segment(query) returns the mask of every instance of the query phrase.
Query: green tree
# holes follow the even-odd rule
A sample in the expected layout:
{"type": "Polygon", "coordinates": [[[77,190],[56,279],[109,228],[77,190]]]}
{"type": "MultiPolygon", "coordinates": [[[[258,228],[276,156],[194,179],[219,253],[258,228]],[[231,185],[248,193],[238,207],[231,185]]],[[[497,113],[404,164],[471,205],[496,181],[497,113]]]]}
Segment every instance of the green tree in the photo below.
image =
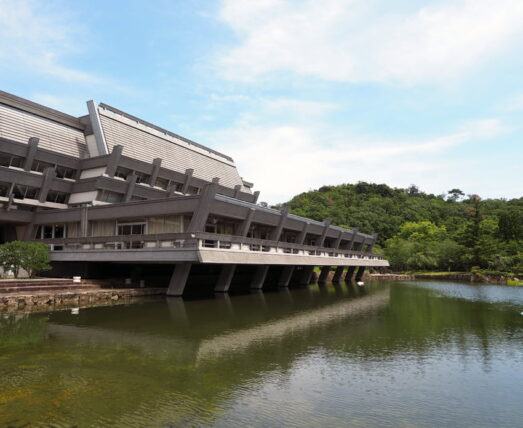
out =
{"type": "Polygon", "coordinates": [[[31,278],[39,271],[47,270],[51,269],[48,248],[44,243],[38,242],[31,242],[13,241],[0,245],[0,264],[5,272],[12,271],[15,277],[18,278],[21,269],[25,270],[31,278]]]}

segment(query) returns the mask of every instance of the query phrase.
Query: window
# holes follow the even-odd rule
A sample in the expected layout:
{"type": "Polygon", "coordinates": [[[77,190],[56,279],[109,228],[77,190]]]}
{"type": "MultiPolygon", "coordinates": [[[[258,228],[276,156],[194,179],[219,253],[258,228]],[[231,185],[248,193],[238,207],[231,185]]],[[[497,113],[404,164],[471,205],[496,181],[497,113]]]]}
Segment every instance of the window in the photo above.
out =
{"type": "Polygon", "coordinates": [[[13,192],[14,198],[21,199],[26,199],[24,198],[33,199],[37,199],[38,197],[38,189],[36,188],[31,187],[22,185],[15,184],[13,190],[13,192]]]}
{"type": "Polygon", "coordinates": [[[48,168],[54,168],[54,165],[49,163],[37,160],[35,160],[32,165],[31,168],[32,171],[40,172],[42,173],[48,168]]]}
{"type": "Polygon", "coordinates": [[[200,189],[197,187],[193,186],[189,186],[187,192],[187,194],[192,195],[198,195],[200,193],[200,189]]]}
{"type": "Polygon", "coordinates": [[[141,235],[145,234],[146,225],[146,221],[138,221],[134,222],[117,223],[117,235],[141,235]]]}
{"type": "Polygon", "coordinates": [[[122,194],[106,190],[98,191],[98,195],[97,200],[112,203],[118,203],[123,201],[124,197],[124,195],[122,194]]]}
{"type": "Polygon", "coordinates": [[[0,182],[0,196],[4,197],[8,197],[11,186],[11,184],[9,183],[4,182],[0,182]]]}
{"type": "Polygon", "coordinates": [[[57,178],[66,179],[73,179],[75,174],[75,170],[74,169],[61,166],[57,166],[56,169],[56,176],[57,178]]]}
{"type": "Polygon", "coordinates": [[[0,166],[9,167],[16,167],[20,168],[23,167],[23,158],[18,156],[11,155],[5,154],[0,154],[0,166]]]}
{"type": "Polygon", "coordinates": [[[135,196],[137,195],[131,197],[131,201],[140,201],[147,200],[147,198],[139,196],[135,196]]]}
{"type": "Polygon", "coordinates": [[[115,177],[118,177],[124,179],[122,180],[126,180],[128,176],[132,174],[134,172],[131,170],[126,168],[120,167],[116,168],[115,177]]]}
{"type": "Polygon", "coordinates": [[[168,233],[176,233],[183,232],[183,216],[176,216],[150,217],[148,219],[148,224],[147,233],[151,234],[168,233]]]}
{"type": "Polygon", "coordinates": [[[139,172],[135,172],[136,178],[136,183],[143,183],[148,184],[150,180],[150,175],[143,173],[139,172]]]}
{"type": "Polygon", "coordinates": [[[47,195],[46,201],[58,203],[65,204],[67,200],[68,194],[66,193],[50,190],[47,195]]]}
{"type": "Polygon", "coordinates": [[[167,179],[158,177],[156,181],[155,186],[156,187],[163,188],[161,189],[167,190],[167,189],[169,185],[169,180],[167,179]]]}

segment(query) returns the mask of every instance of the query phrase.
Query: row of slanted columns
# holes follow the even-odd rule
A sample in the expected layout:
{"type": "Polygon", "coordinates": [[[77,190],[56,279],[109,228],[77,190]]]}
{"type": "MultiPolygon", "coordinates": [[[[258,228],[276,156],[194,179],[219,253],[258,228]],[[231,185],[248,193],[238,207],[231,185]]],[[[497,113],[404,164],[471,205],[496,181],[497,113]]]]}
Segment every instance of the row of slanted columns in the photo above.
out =
{"type": "MultiPolygon", "coordinates": [[[[204,230],[210,212],[210,208],[217,192],[217,181],[205,186],[200,196],[200,201],[186,232],[196,232],[204,230]]],[[[184,262],[176,265],[169,285],[168,296],[182,296],[193,264],[193,262],[184,262]]],[[[221,268],[214,291],[218,293],[224,293],[228,292],[237,269],[237,264],[224,264],[221,268]]],[[[255,270],[250,281],[250,288],[256,290],[262,290],[271,265],[258,265],[255,270]]],[[[288,215],[288,207],[284,207],[281,211],[281,215],[277,225],[270,233],[269,240],[277,241],[281,239],[284,225],[288,215]]],[[[283,267],[277,282],[278,287],[288,287],[297,266],[293,265],[287,265],[283,267]]],[[[239,224],[235,233],[238,236],[246,237],[251,227],[255,209],[251,208],[248,212],[246,218],[239,224]]],[[[300,285],[308,285],[311,281],[315,265],[301,266],[297,280],[300,285]]],[[[368,244],[367,251],[371,251],[375,241],[375,237],[371,238],[369,242],[356,243],[357,229],[355,229],[351,240],[346,249],[363,250],[368,244]]],[[[344,280],[351,281],[356,271],[356,279],[360,280],[366,267],[348,267],[344,280]]],[[[318,248],[323,247],[331,224],[330,220],[325,220],[322,233],[317,244],[318,248]]],[[[309,230],[309,223],[305,222],[296,240],[296,244],[304,244],[309,230]]],[[[317,282],[323,283],[327,281],[331,266],[323,266],[317,282]]],[[[332,282],[340,282],[346,268],[339,265],[335,270],[332,282]]],[[[339,249],[342,241],[343,232],[341,230],[332,248],[339,249]]]]}

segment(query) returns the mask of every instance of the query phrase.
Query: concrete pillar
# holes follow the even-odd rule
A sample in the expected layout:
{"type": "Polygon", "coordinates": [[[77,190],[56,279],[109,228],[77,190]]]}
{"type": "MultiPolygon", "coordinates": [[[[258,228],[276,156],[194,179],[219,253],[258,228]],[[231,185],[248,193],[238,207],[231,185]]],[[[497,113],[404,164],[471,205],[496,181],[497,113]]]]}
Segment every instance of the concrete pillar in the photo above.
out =
{"type": "Polygon", "coordinates": [[[257,203],[260,193],[260,191],[255,191],[253,194],[253,198],[252,203],[255,204],[257,203]]]}
{"type": "Polygon", "coordinates": [[[237,199],[239,196],[241,189],[242,186],[241,185],[237,185],[235,186],[234,187],[234,195],[233,197],[237,199]]]}
{"type": "Polygon", "coordinates": [[[190,168],[185,170],[185,181],[182,188],[182,193],[187,193],[194,171],[195,170],[190,168]]]}
{"type": "MultiPolygon", "coordinates": [[[[278,287],[288,287],[289,284],[295,269],[294,265],[289,266],[285,266],[282,272],[278,281],[278,287]]],[[[301,245],[305,242],[306,237],[310,224],[309,222],[304,223],[301,231],[296,240],[296,244],[297,243],[301,245]]]]}
{"type": "Polygon", "coordinates": [[[129,202],[132,198],[136,184],[137,176],[134,174],[132,174],[127,177],[126,182],[127,180],[127,187],[126,192],[124,198],[124,202],[129,202]]]}
{"type": "Polygon", "coordinates": [[[335,249],[339,249],[339,247],[340,247],[344,232],[342,231],[340,231],[338,236],[334,244],[333,248],[335,249]]]}
{"type": "Polygon", "coordinates": [[[152,187],[156,186],[155,185],[160,171],[162,160],[161,158],[154,158],[152,164],[152,169],[149,184],[152,187]]]}
{"type": "Polygon", "coordinates": [[[295,269],[295,265],[290,265],[288,266],[284,266],[283,270],[278,280],[278,286],[281,287],[288,287],[290,280],[295,269]]]}
{"type": "Polygon", "coordinates": [[[304,266],[301,273],[299,285],[309,285],[311,282],[311,278],[314,270],[314,266],[304,266]]]}
{"type": "Polygon", "coordinates": [[[338,266],[335,271],[334,275],[333,276],[332,282],[339,282],[345,268],[344,266],[338,266]]]}
{"type": "Polygon", "coordinates": [[[185,262],[177,264],[176,263],[169,285],[167,292],[167,296],[182,296],[185,288],[190,271],[192,266],[192,262],[185,262]]]}
{"type": "Polygon", "coordinates": [[[215,177],[212,179],[212,183],[215,184],[219,184],[220,180],[220,178],[219,177],[215,177]]]}
{"type": "Polygon", "coordinates": [[[268,265],[261,265],[256,267],[256,269],[251,280],[250,287],[252,289],[262,289],[266,277],[270,266],[268,265]]]}
{"type": "Polygon", "coordinates": [[[233,277],[237,266],[236,264],[228,264],[222,266],[217,282],[214,289],[215,292],[228,292],[233,277]]]}
{"type": "Polygon", "coordinates": [[[81,208],[80,215],[80,236],[83,237],[87,237],[88,235],[88,206],[84,206],[81,208]]]}
{"type": "Polygon", "coordinates": [[[114,177],[115,174],[118,166],[120,162],[121,154],[122,156],[123,146],[121,145],[117,145],[115,146],[114,146],[110,155],[108,164],[106,168],[106,174],[110,177],[114,177]]]}
{"type": "Polygon", "coordinates": [[[327,281],[331,266],[322,266],[320,274],[318,279],[318,283],[321,284],[325,283],[327,281]]]}
{"type": "Polygon", "coordinates": [[[210,211],[210,209],[217,191],[217,185],[213,183],[205,185],[199,197],[199,201],[198,206],[194,212],[190,223],[188,227],[187,232],[196,232],[205,230],[205,226],[207,222],[210,211]]]}
{"type": "Polygon", "coordinates": [[[28,146],[23,168],[26,171],[30,171],[36,154],[38,149],[39,139],[35,137],[31,137],[28,142],[28,146]]]}
{"type": "Polygon", "coordinates": [[[49,191],[52,185],[54,179],[56,175],[54,168],[50,167],[44,170],[42,183],[39,194],[39,202],[45,202],[49,191]]]}
{"type": "MultiPolygon", "coordinates": [[[[286,219],[288,214],[289,208],[288,206],[283,206],[280,212],[280,218],[277,226],[272,230],[270,234],[269,239],[273,241],[279,241],[283,228],[286,219]]],[[[251,288],[258,289],[262,289],[269,267],[265,265],[257,266],[256,270],[251,281],[251,288]]]]}
{"type": "Polygon", "coordinates": [[[364,274],[366,267],[364,266],[360,266],[357,271],[356,274],[355,280],[360,282],[364,274]]]}
{"type": "Polygon", "coordinates": [[[325,219],[324,221],[323,219],[324,227],[322,234],[318,243],[318,247],[323,247],[326,237],[328,233],[331,222],[331,220],[325,219]]]}
{"type": "Polygon", "coordinates": [[[350,266],[348,269],[344,279],[345,279],[346,282],[350,282],[353,278],[354,273],[356,268],[356,266],[350,266]]]}
{"type": "Polygon", "coordinates": [[[348,250],[351,250],[353,248],[358,231],[358,228],[354,228],[352,229],[353,233],[351,240],[348,247],[348,250]]]}
{"type": "MultiPolygon", "coordinates": [[[[229,288],[235,273],[237,265],[235,263],[230,265],[223,265],[214,291],[217,292],[228,292],[229,288]]],[[[255,208],[250,208],[247,213],[247,216],[239,226],[236,233],[239,236],[245,237],[249,231],[255,211],[255,208]]]]}

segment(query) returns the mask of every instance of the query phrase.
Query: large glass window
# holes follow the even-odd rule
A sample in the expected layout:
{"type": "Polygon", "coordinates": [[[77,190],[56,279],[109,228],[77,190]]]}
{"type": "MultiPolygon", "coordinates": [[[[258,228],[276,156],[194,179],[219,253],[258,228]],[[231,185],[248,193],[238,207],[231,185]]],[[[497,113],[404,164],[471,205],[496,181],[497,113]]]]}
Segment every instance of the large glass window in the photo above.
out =
{"type": "Polygon", "coordinates": [[[164,178],[160,178],[159,176],[156,181],[155,186],[161,188],[165,190],[167,190],[167,189],[169,185],[169,180],[164,178]]]}
{"type": "Polygon", "coordinates": [[[113,220],[106,220],[104,221],[94,221],[90,222],[91,230],[91,236],[113,236],[115,233],[116,222],[113,220]]]}
{"type": "Polygon", "coordinates": [[[57,166],[56,169],[56,176],[57,178],[68,179],[73,179],[75,175],[75,169],[65,167],[61,166],[57,166]]]}
{"type": "Polygon", "coordinates": [[[141,235],[145,234],[146,224],[145,220],[139,220],[141,221],[125,222],[118,222],[117,227],[117,235],[141,235]]]}
{"type": "Polygon", "coordinates": [[[121,167],[116,168],[115,177],[118,177],[123,179],[126,180],[128,176],[132,174],[133,172],[132,170],[125,168],[121,167]]]}
{"type": "Polygon", "coordinates": [[[65,204],[67,200],[68,194],[66,193],[50,190],[47,195],[46,201],[58,203],[65,204]]]}
{"type": "Polygon", "coordinates": [[[173,233],[178,233],[183,232],[183,216],[165,216],[161,217],[148,217],[148,225],[147,232],[150,234],[173,233]]]}
{"type": "Polygon", "coordinates": [[[38,188],[35,188],[27,186],[16,184],[15,183],[13,190],[13,192],[14,198],[19,199],[26,199],[24,198],[33,199],[37,199],[38,197],[38,188]]]}
{"type": "Polygon", "coordinates": [[[4,197],[8,197],[11,188],[11,184],[9,183],[4,182],[0,182],[0,196],[4,197]]]}

